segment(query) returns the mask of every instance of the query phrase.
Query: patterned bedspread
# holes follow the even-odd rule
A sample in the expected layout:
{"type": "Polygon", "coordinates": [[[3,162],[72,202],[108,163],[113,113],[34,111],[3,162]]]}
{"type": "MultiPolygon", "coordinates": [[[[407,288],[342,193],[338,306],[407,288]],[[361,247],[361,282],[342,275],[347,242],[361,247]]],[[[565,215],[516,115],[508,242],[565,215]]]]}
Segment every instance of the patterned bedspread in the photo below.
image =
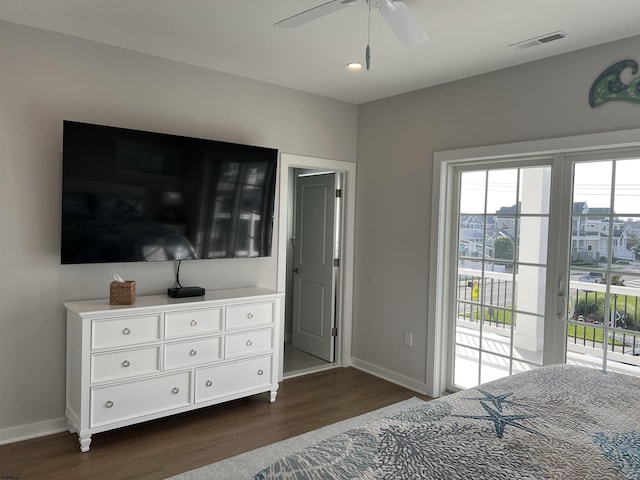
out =
{"type": "Polygon", "coordinates": [[[280,479],[303,479],[307,480],[348,479],[402,480],[411,479],[626,479],[640,479],[640,378],[579,367],[559,365],[545,367],[500,380],[438,399],[338,435],[278,461],[256,475],[255,480],[280,479]]]}

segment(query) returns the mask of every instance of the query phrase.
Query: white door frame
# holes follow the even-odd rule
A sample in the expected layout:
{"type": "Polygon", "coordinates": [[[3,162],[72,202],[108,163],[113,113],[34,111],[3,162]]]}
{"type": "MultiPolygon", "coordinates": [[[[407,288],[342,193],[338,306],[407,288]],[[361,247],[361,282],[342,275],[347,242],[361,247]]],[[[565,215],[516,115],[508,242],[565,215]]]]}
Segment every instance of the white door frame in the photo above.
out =
{"type": "MultiPolygon", "coordinates": [[[[446,370],[449,344],[448,332],[443,317],[447,300],[447,294],[436,287],[439,285],[448,285],[451,273],[448,269],[446,260],[452,247],[450,237],[451,225],[446,223],[448,215],[439,214],[450,205],[453,192],[451,173],[451,167],[456,164],[489,160],[514,159],[529,157],[533,155],[551,155],[640,146],[640,129],[629,130],[515,143],[435,152],[433,167],[430,254],[432,265],[429,272],[426,368],[426,394],[433,397],[442,396],[447,386],[446,370]]],[[[556,292],[548,292],[547,301],[556,297],[556,292]]],[[[552,197],[556,188],[552,185],[552,197]]]]}
{"type": "MultiPolygon", "coordinates": [[[[277,291],[286,293],[287,267],[288,228],[288,219],[292,211],[292,202],[289,179],[290,171],[295,168],[312,169],[325,169],[343,173],[343,185],[342,236],[343,242],[339,284],[342,290],[337,308],[336,326],[338,330],[338,340],[335,352],[335,361],[334,365],[346,367],[351,365],[351,352],[353,297],[354,259],[355,206],[356,163],[350,162],[284,153],[281,153],[278,180],[279,184],[277,266],[277,291]]],[[[280,355],[279,375],[281,381],[283,374],[283,355],[280,355]]],[[[282,349],[284,344],[277,346],[282,349]]]]}

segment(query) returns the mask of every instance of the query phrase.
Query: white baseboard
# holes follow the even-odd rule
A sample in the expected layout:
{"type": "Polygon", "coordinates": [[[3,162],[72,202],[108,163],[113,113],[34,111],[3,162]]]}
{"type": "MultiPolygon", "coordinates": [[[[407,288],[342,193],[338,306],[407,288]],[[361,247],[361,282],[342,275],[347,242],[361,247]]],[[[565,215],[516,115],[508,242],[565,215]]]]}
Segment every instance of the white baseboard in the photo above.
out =
{"type": "Polygon", "coordinates": [[[68,431],[68,427],[65,417],[56,419],[33,423],[4,429],[0,429],[0,445],[12,443],[62,432],[64,431],[68,431]]]}
{"type": "Polygon", "coordinates": [[[410,378],[380,367],[365,361],[352,357],[351,360],[351,366],[355,368],[393,383],[414,391],[421,394],[426,395],[427,386],[425,382],[420,382],[410,378]]]}

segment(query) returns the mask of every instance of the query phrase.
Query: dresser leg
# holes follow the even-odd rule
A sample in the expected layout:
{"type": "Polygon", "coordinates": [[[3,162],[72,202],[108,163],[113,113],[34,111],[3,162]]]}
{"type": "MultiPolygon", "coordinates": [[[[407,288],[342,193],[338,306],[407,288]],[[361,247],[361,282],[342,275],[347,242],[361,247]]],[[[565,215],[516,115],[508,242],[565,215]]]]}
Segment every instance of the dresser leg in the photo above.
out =
{"type": "Polygon", "coordinates": [[[90,447],[91,439],[91,435],[86,435],[84,436],[79,436],[78,439],[80,446],[80,448],[81,452],[85,452],[89,451],[90,447]]]}
{"type": "Polygon", "coordinates": [[[270,402],[273,403],[276,401],[276,397],[278,392],[276,391],[278,390],[273,390],[271,391],[270,392],[270,402]]]}

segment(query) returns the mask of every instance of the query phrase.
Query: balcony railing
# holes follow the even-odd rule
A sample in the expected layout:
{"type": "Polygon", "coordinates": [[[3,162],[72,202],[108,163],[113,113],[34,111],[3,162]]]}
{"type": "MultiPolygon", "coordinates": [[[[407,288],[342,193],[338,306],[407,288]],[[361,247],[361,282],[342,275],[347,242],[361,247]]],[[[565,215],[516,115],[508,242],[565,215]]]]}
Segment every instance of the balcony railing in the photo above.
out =
{"type": "Polygon", "coordinates": [[[640,289],[636,288],[613,285],[609,286],[610,291],[609,305],[606,305],[606,293],[607,285],[576,281],[570,281],[570,293],[573,303],[573,308],[569,315],[568,341],[576,345],[588,346],[594,348],[601,348],[605,322],[608,330],[608,351],[632,355],[640,349],[640,309],[640,289]],[[607,316],[606,311],[610,312],[607,316]]]}
{"type": "MultiPolygon", "coordinates": [[[[640,353],[640,288],[626,287],[613,285],[609,286],[609,305],[606,304],[606,285],[575,280],[571,280],[569,294],[569,319],[567,333],[568,344],[578,347],[601,349],[606,334],[608,351],[624,355],[632,355],[640,353]],[[611,312],[605,319],[605,311],[611,312]]],[[[513,299],[516,295],[512,274],[506,273],[485,271],[483,280],[479,275],[478,270],[460,268],[458,274],[457,309],[458,319],[478,325],[481,320],[484,327],[491,327],[508,331],[517,320],[513,316],[513,299]]]]}

